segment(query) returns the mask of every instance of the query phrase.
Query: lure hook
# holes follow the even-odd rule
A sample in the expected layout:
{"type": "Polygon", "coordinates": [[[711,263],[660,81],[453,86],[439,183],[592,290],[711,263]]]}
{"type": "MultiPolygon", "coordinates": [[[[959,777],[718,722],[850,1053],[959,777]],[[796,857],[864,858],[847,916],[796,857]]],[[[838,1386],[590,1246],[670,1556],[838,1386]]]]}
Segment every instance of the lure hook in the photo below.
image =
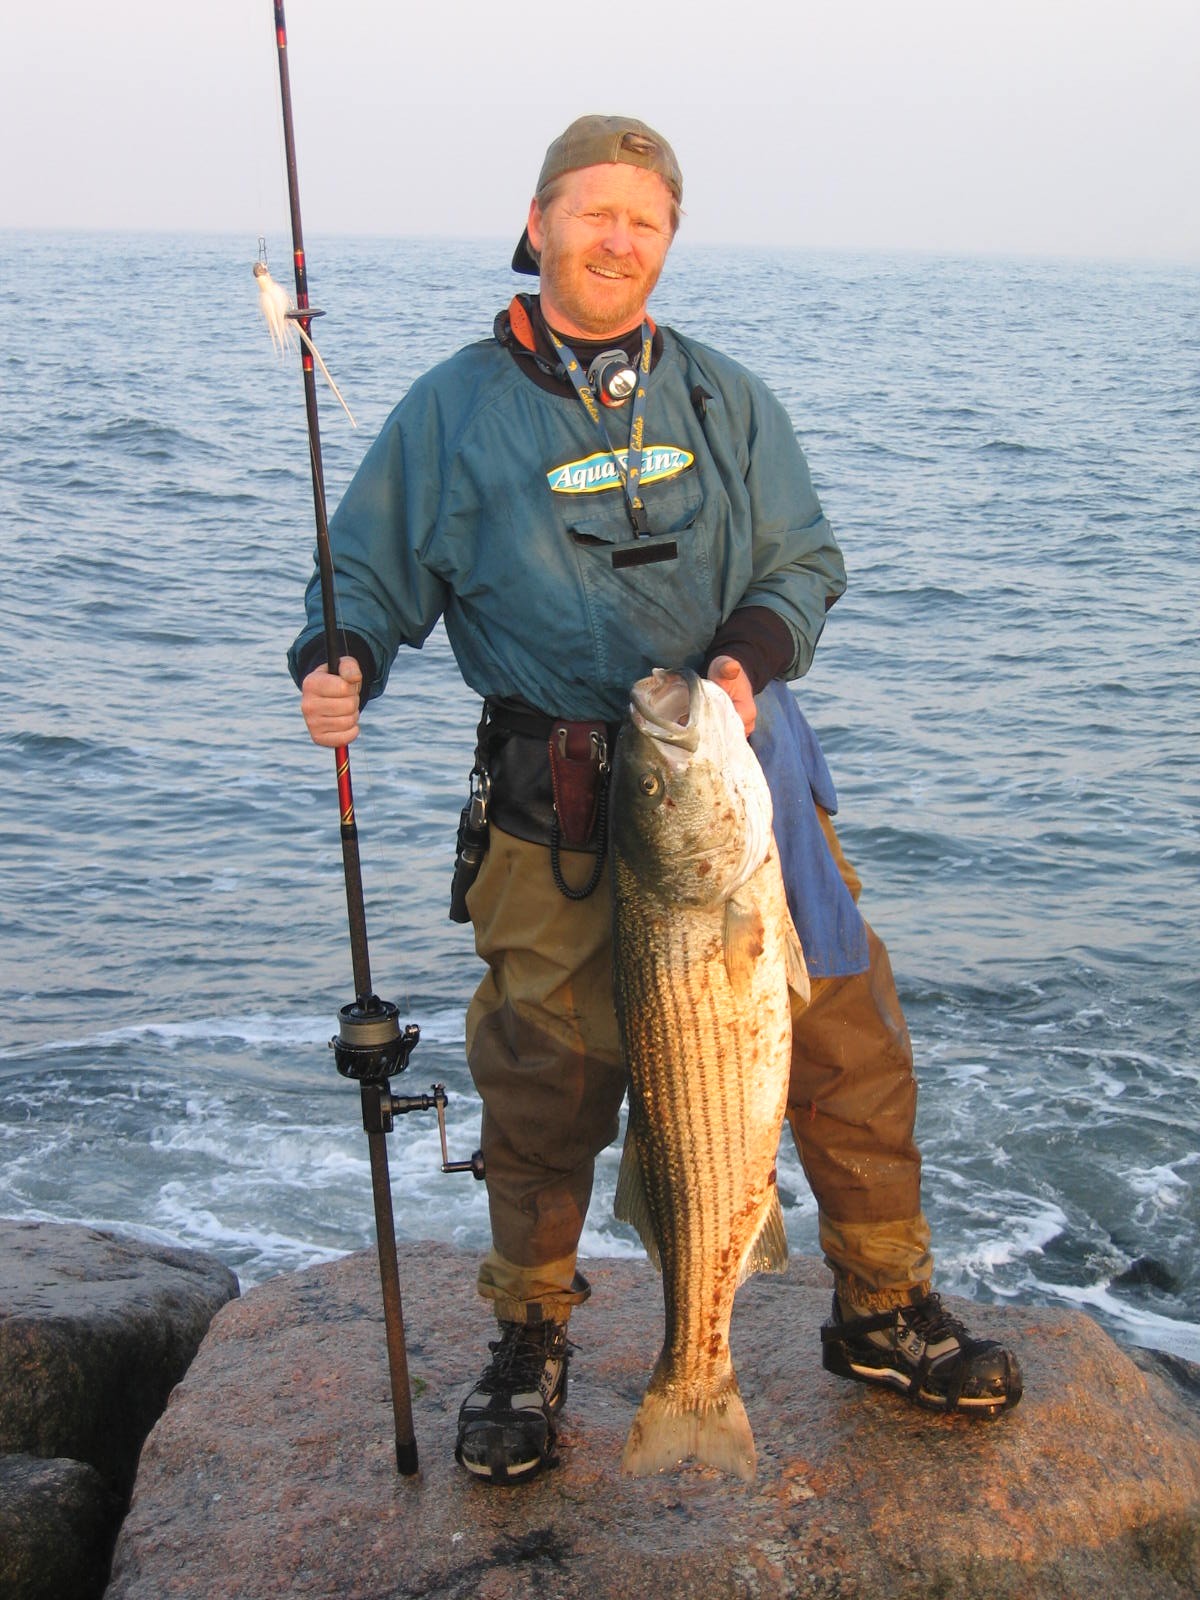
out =
{"type": "Polygon", "coordinates": [[[311,354],[334,395],[354,427],[358,424],[303,323],[324,313],[314,308],[298,311],[288,291],[271,276],[266,257],[265,237],[259,236],[259,256],[252,269],[259,291],[259,304],[274,347],[281,358],[296,347],[296,334],[311,354]]]}

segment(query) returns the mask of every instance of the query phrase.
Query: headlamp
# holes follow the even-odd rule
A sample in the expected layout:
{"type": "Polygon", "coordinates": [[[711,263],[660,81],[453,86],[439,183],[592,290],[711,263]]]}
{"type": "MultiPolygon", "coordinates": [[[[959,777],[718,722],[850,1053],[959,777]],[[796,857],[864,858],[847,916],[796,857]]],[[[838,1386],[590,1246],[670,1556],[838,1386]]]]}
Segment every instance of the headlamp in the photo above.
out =
{"type": "Polygon", "coordinates": [[[623,405],[635,391],[638,381],[637,372],[625,351],[620,348],[602,352],[593,359],[587,371],[587,382],[603,405],[611,408],[623,405]]]}

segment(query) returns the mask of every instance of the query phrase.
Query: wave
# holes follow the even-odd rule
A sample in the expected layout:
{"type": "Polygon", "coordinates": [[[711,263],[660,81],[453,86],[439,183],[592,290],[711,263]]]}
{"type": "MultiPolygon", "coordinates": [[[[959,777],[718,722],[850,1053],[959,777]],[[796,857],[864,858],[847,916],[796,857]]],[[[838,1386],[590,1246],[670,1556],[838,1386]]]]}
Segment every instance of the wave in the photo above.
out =
{"type": "MultiPolygon", "coordinates": [[[[238,1017],[193,1019],[176,1022],[141,1021],[127,1026],[71,1037],[53,1038],[0,1048],[0,1061],[36,1061],[41,1055],[90,1055],[117,1050],[148,1041],[172,1051],[186,1047],[231,1044],[253,1048],[283,1048],[325,1046],[336,1028],[336,1011],[314,1014],[281,1016],[269,1013],[255,1013],[238,1017]]],[[[422,1015],[417,1021],[423,1041],[444,1046],[461,1045],[465,1037],[465,1008],[445,1008],[422,1015]]]]}
{"type": "Polygon", "coordinates": [[[1098,1315],[1101,1321],[1132,1344],[1166,1352],[1194,1363],[1200,1363],[1200,1323],[1187,1322],[1131,1306],[1111,1293],[1111,1281],[1080,1286],[1043,1279],[1037,1282],[1039,1296],[1076,1307],[1098,1315]]]}

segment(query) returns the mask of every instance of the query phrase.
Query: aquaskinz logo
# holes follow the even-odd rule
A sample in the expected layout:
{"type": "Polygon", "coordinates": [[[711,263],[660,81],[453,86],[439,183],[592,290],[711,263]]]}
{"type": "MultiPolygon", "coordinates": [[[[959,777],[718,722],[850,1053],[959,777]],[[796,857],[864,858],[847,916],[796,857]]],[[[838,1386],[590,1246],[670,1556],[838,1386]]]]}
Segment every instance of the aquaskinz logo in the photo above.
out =
{"type": "MultiPolygon", "coordinates": [[[[618,459],[622,469],[626,468],[628,452],[623,449],[616,452],[600,451],[586,457],[552,468],[546,475],[551,492],[566,494],[587,494],[621,488],[621,473],[618,469],[618,459]]],[[[643,486],[677,476],[692,466],[695,460],[693,453],[681,447],[662,444],[650,444],[643,447],[642,468],[640,482],[643,486]]]]}

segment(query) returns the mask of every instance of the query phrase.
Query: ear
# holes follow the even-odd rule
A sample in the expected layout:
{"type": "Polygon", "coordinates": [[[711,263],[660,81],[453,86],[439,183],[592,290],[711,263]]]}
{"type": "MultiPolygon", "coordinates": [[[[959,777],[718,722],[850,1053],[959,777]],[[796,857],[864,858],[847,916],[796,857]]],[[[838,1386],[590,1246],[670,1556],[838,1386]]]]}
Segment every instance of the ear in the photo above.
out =
{"type": "Polygon", "coordinates": [[[535,197],[530,203],[527,221],[527,229],[531,245],[535,251],[540,252],[544,237],[544,220],[542,211],[535,197]]]}

